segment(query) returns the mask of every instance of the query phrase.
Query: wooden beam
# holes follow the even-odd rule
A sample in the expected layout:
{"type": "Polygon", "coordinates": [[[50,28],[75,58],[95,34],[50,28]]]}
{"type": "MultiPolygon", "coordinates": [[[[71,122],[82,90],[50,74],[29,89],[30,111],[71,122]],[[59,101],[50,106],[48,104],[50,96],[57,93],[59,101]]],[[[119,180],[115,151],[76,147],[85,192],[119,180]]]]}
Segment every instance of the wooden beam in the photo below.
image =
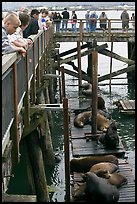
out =
{"type": "Polygon", "coordinates": [[[135,61],[130,59],[128,59],[117,54],[113,52],[111,53],[112,52],[106,49],[102,49],[104,50],[100,50],[98,51],[99,53],[107,56],[109,57],[113,56],[111,57],[114,58],[123,62],[128,63],[126,64],[131,65],[135,64],[135,61]]]}
{"type": "MultiPolygon", "coordinates": [[[[93,50],[97,50],[97,51],[105,49],[105,48],[109,46],[106,44],[102,44],[104,45],[97,46],[94,48],[92,48],[88,50],[81,53],[81,57],[91,54],[93,50]]],[[[72,56],[64,59],[60,60],[60,65],[71,61],[77,59],[78,55],[76,54],[72,56]]],[[[56,62],[54,63],[53,63],[50,65],[53,69],[53,67],[57,67],[58,65],[58,63],[56,62]]]]}
{"type": "MultiPolygon", "coordinates": [[[[126,68],[124,68],[120,70],[116,71],[112,73],[111,72],[111,77],[113,77],[124,73],[129,72],[135,69],[135,65],[132,65],[126,68]]],[[[98,78],[98,82],[100,82],[104,80],[106,80],[110,78],[110,74],[108,74],[103,76],[102,76],[98,78]]]]}
{"type": "MultiPolygon", "coordinates": [[[[129,72],[135,69],[135,65],[132,65],[128,67],[114,72],[111,74],[111,77],[114,77],[118,75],[122,74],[126,72],[129,72]]],[[[67,69],[64,69],[65,73],[67,74],[78,78],[78,73],[67,69]]],[[[110,74],[109,74],[102,76],[98,78],[98,82],[100,82],[106,80],[110,78],[110,74]]],[[[90,79],[89,76],[86,75],[82,73],[82,79],[89,82],[90,79]]]]}
{"type": "Polygon", "coordinates": [[[2,195],[3,201],[1,202],[37,202],[37,200],[36,195],[20,195],[6,194],[6,193],[2,195]]]}

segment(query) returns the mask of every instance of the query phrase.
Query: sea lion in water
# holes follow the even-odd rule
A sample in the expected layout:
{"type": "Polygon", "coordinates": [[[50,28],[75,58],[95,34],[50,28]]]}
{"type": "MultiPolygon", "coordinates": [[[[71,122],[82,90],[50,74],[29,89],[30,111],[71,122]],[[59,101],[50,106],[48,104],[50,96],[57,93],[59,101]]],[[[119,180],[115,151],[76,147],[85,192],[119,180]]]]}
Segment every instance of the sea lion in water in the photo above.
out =
{"type": "MultiPolygon", "coordinates": [[[[81,113],[80,113],[77,115],[76,116],[74,119],[74,126],[77,127],[83,128],[85,126],[83,125],[92,124],[92,111],[86,111],[81,113]]],[[[105,117],[102,112],[100,114],[98,110],[97,115],[97,129],[103,131],[107,130],[107,128],[108,128],[110,124],[110,120],[105,117]]]]}
{"type": "Polygon", "coordinates": [[[109,126],[104,134],[100,135],[99,140],[106,148],[116,148],[119,144],[119,139],[117,131],[116,123],[115,122],[111,122],[109,126]]]}
{"type": "Polygon", "coordinates": [[[125,184],[127,184],[127,182],[128,182],[126,177],[119,172],[110,173],[107,169],[101,169],[97,171],[96,174],[96,175],[100,177],[105,178],[109,181],[110,184],[114,185],[118,188],[125,184]]]}
{"type": "Polygon", "coordinates": [[[116,156],[112,155],[102,155],[98,156],[92,156],[77,158],[72,158],[70,162],[70,170],[71,174],[74,172],[88,172],[93,165],[98,163],[101,162],[110,162],[115,164],[118,165],[118,158],[116,156]]]}
{"type": "Polygon", "coordinates": [[[99,177],[94,173],[92,172],[87,172],[83,177],[86,182],[87,186],[86,187],[86,193],[87,197],[90,202],[98,202],[113,203],[118,201],[119,199],[119,192],[116,186],[113,185],[108,182],[107,179],[99,177]]]}
{"type": "Polygon", "coordinates": [[[106,170],[111,173],[112,173],[118,170],[119,169],[118,165],[114,164],[115,163],[105,162],[100,162],[96,164],[95,164],[90,168],[90,172],[94,172],[95,173],[99,171],[100,170],[104,171],[105,170],[106,170]]]}
{"type": "Polygon", "coordinates": [[[92,84],[88,83],[83,83],[81,86],[82,90],[81,88],[81,91],[84,96],[92,96],[92,84]]]}

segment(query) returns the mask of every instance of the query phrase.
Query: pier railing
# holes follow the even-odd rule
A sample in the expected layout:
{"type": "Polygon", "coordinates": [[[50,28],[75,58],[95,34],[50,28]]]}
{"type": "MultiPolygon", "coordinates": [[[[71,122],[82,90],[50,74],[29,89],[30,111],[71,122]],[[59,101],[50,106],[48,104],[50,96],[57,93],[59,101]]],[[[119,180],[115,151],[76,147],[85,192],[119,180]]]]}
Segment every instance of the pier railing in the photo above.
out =
{"type": "MultiPolygon", "coordinates": [[[[29,36],[33,39],[33,44],[29,48],[25,57],[21,57],[21,55],[17,53],[6,54],[2,56],[2,155],[11,135],[10,130],[14,121],[15,123],[14,134],[13,139],[17,145],[17,149],[19,145],[19,141],[21,137],[21,132],[23,127],[20,128],[19,118],[19,114],[24,104],[24,100],[26,92],[28,95],[28,102],[35,103],[36,97],[36,87],[39,87],[42,74],[43,74],[45,67],[44,63],[46,55],[45,54],[45,50],[51,40],[53,32],[52,28],[46,31],[41,31],[36,35],[29,36]],[[30,96],[30,91],[31,93],[31,99],[30,96]]],[[[29,112],[27,115],[29,116],[29,112]]]]}
{"type": "MultiPolygon", "coordinates": [[[[120,19],[108,19],[106,23],[106,31],[110,32],[115,30],[117,33],[118,31],[123,32],[122,27],[122,20],[120,19]]],[[[86,19],[77,19],[76,26],[77,30],[75,31],[77,32],[81,31],[86,32],[86,19]]],[[[135,21],[131,20],[129,20],[129,26],[128,31],[133,32],[135,32],[133,25],[134,24],[135,26],[135,21]]],[[[72,21],[70,18],[68,21],[68,25],[67,32],[72,31],[72,21]]],[[[98,31],[102,31],[102,29],[100,27],[100,21],[101,20],[97,19],[96,27],[96,31],[94,32],[98,31]]],[[[62,31],[65,32],[62,30],[62,26],[61,25],[60,32],[62,31]]],[[[53,30],[56,32],[56,29],[53,30]]],[[[90,23],[90,20],[89,21],[90,23]]],[[[54,24],[55,26],[55,23],[54,24]]]]}

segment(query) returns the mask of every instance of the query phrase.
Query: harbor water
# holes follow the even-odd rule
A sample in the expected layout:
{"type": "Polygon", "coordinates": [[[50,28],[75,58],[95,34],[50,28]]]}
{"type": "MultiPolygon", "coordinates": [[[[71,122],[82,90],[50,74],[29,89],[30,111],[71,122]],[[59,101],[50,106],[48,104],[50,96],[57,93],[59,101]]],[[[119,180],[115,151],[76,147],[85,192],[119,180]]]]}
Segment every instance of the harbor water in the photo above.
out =
{"type": "MultiPolygon", "coordinates": [[[[128,84],[127,78],[127,73],[118,76],[110,82],[115,84],[119,83],[122,85],[111,85],[111,93],[109,87],[109,80],[103,81],[99,83],[99,92],[104,99],[106,103],[106,107],[109,113],[111,113],[113,119],[117,122],[118,126],[118,133],[127,154],[129,163],[133,170],[133,174],[135,177],[135,119],[134,115],[127,115],[119,113],[117,108],[114,102],[123,99],[135,99],[135,84],[128,84]]],[[[56,164],[54,168],[50,169],[46,169],[46,176],[48,184],[54,192],[52,195],[52,202],[64,202],[65,190],[65,183],[64,160],[64,143],[63,116],[63,112],[54,112],[54,127],[51,132],[52,132],[52,136],[54,151],[58,154],[60,158],[60,162],[56,164]]],[[[23,150],[21,145],[21,163],[15,168],[13,170],[14,177],[10,181],[7,193],[12,194],[31,194],[28,184],[27,176],[27,172],[25,162],[23,156],[23,150]]],[[[98,54],[98,74],[101,76],[110,73],[110,58],[104,55],[98,54]]],[[[77,78],[65,74],[66,92],[68,99],[72,91],[75,98],[75,91],[78,92],[78,86],[72,86],[78,83],[77,78]]],[[[114,42],[113,47],[113,52],[122,56],[128,58],[128,48],[127,42],[114,42]]],[[[123,68],[126,68],[128,65],[118,60],[112,59],[112,71],[116,71],[123,68]]],[[[76,47],[78,45],[75,43],[68,42],[66,43],[60,43],[60,47],[59,52],[61,53],[68,50],[76,47]]],[[[116,19],[120,18],[121,11],[111,11],[107,10],[106,13],[110,19],[116,19]]],[[[87,70],[87,56],[82,57],[82,70],[85,71],[87,70]]],[[[76,11],[78,18],[84,18],[85,11],[76,11]]],[[[68,69],[73,70],[73,68],[69,65],[63,64],[64,67],[68,69]]],[[[108,45],[108,50],[111,50],[111,42],[106,42],[108,45]]],[[[75,65],[77,66],[77,60],[74,60],[75,65]]],[[[102,11],[97,11],[98,16],[102,11]]],[[[129,11],[130,17],[133,11],[129,11]]],[[[98,45],[104,44],[99,42],[98,45]]]]}

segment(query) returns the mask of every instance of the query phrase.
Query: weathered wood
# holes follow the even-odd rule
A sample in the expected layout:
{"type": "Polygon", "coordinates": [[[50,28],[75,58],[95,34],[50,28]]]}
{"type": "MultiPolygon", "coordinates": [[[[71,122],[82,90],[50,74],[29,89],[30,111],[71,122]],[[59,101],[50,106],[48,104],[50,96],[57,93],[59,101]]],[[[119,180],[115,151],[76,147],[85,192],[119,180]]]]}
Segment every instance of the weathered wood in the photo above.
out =
{"type": "Polygon", "coordinates": [[[25,127],[24,127],[22,135],[22,139],[23,138],[27,136],[37,128],[42,121],[43,119],[41,115],[39,118],[32,122],[32,120],[29,126],[25,127]]]}
{"type": "Polygon", "coordinates": [[[2,197],[3,201],[1,202],[37,202],[36,196],[34,195],[19,195],[7,194],[3,194],[2,197]]]}
{"type": "Polygon", "coordinates": [[[132,65],[135,64],[135,61],[130,59],[128,59],[117,54],[113,52],[111,53],[112,52],[106,49],[102,49],[104,50],[100,50],[98,51],[99,53],[107,56],[110,57],[112,56],[112,58],[119,60],[128,64],[128,65],[132,65]]]}
{"type": "MultiPolygon", "coordinates": [[[[124,73],[129,72],[135,69],[135,65],[132,65],[126,68],[124,68],[122,69],[111,73],[112,78],[113,77],[124,73]]],[[[102,76],[98,78],[98,82],[102,82],[101,81],[109,79],[110,75],[111,74],[107,74],[107,75],[102,76]]]]}
{"type": "MultiPolygon", "coordinates": [[[[98,51],[106,48],[107,47],[109,46],[106,44],[102,44],[104,45],[96,46],[96,48],[94,48],[88,49],[88,50],[81,53],[81,57],[91,54],[94,49],[96,49],[98,51]]],[[[63,64],[73,60],[77,59],[78,55],[76,54],[72,56],[62,60],[60,60],[60,64],[63,64]]],[[[51,67],[57,67],[58,65],[58,63],[56,62],[52,64],[51,67]]]]}
{"type": "MultiPolygon", "coordinates": [[[[60,58],[67,55],[72,54],[72,53],[77,51],[77,48],[72,48],[74,49],[71,49],[67,51],[63,52],[59,54],[60,58]]],[[[88,45],[87,44],[83,44],[82,46],[81,44],[81,50],[87,48],[88,45]]]]}
{"type": "Polygon", "coordinates": [[[65,179],[66,191],[65,202],[70,202],[70,164],[69,160],[70,162],[69,143],[69,119],[68,104],[68,100],[67,98],[63,98],[63,108],[64,112],[63,110],[64,126],[64,152],[65,168],[65,179]]]}
{"type": "Polygon", "coordinates": [[[50,202],[50,198],[49,197],[47,184],[45,172],[42,153],[40,146],[40,143],[38,130],[34,130],[34,131],[30,133],[28,137],[26,137],[27,142],[27,146],[29,154],[30,160],[32,167],[33,176],[35,185],[37,200],[39,202],[50,202]]]}

